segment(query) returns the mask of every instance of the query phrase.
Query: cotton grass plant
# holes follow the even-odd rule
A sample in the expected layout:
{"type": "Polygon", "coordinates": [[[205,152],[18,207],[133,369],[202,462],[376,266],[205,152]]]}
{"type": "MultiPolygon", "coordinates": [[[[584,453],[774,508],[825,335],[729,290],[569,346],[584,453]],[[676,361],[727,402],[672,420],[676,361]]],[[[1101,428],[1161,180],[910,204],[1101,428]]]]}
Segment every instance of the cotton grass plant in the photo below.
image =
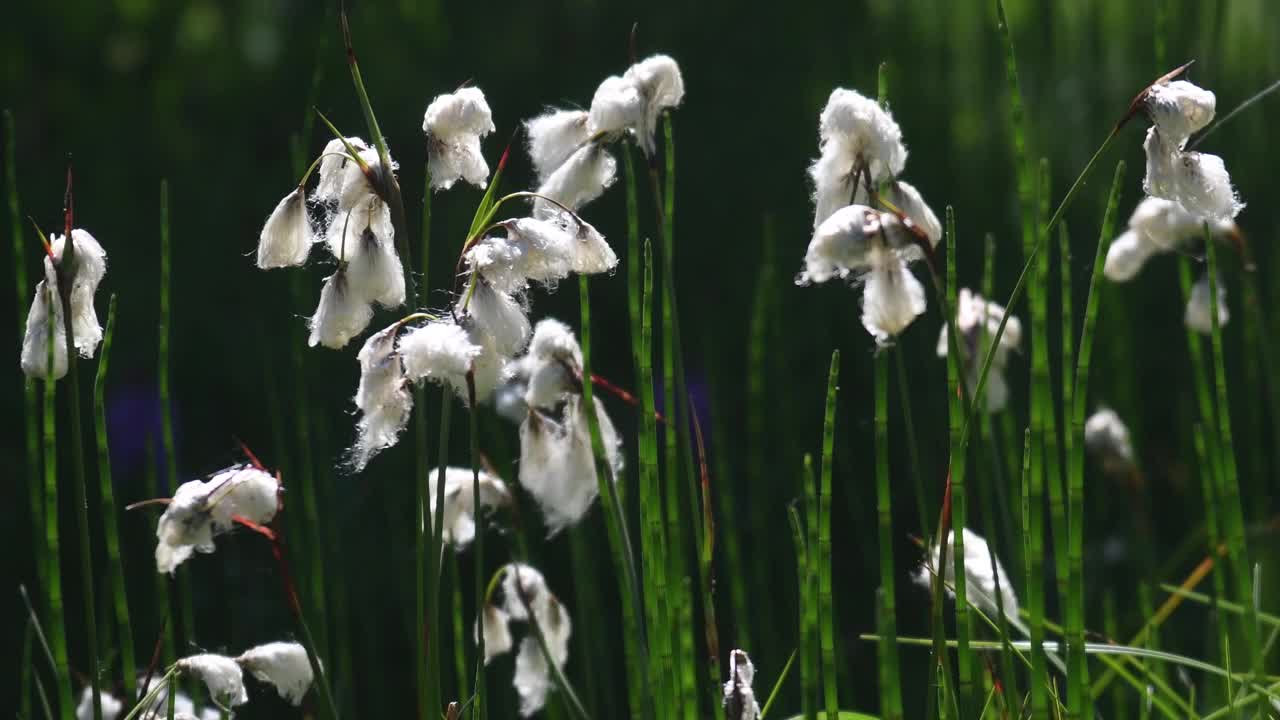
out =
{"type": "MultiPolygon", "coordinates": [[[[42,275],[30,293],[10,131],[6,152],[18,295],[27,308],[19,335],[37,599],[26,616],[21,715],[83,720],[253,716],[283,702],[309,717],[621,717],[658,719],[1099,717],[1104,697],[1145,717],[1248,717],[1280,698],[1268,661],[1278,621],[1263,610],[1262,538],[1244,498],[1228,385],[1229,321],[1265,336],[1252,274],[1240,292],[1249,309],[1232,314],[1236,265],[1253,274],[1245,202],[1220,157],[1197,149],[1217,115],[1217,97],[1180,67],[1142,88],[1064,194],[1054,194],[1047,160],[1033,161],[1015,51],[1002,3],[996,5],[1006,73],[1020,241],[986,242],[982,278],[968,276],[975,216],[947,204],[934,209],[906,179],[908,151],[885,65],[874,95],[838,86],[818,108],[818,154],[806,171],[814,212],[770,223],[804,292],[872,364],[871,376],[833,347],[825,379],[769,372],[771,323],[785,279],[762,267],[748,353],[747,439],[726,431],[723,396],[707,410],[684,347],[701,329],[680,323],[675,272],[675,117],[699,96],[671,55],[638,58],[602,79],[585,107],[548,107],[521,122],[469,80],[458,87],[433,76],[421,96],[421,138],[396,138],[398,156],[424,158],[421,174],[393,159],[362,73],[345,9],[338,18],[362,129],[343,128],[313,107],[325,137],[297,136],[294,177],[266,214],[251,261],[269,282],[294,282],[290,355],[297,372],[327,353],[345,367],[345,451],[335,460],[313,451],[309,390],[298,372],[296,418],[277,395],[269,402],[284,452],[303,459],[272,471],[243,443],[233,464],[213,458],[180,485],[169,386],[170,258],[167,184],[162,185],[159,366],[166,483],[149,496],[123,497],[111,474],[105,389],[118,307],[113,295],[99,323],[100,287],[111,289],[105,245],[77,224],[69,169],[60,234],[40,230],[42,275]],[[1172,588],[1129,639],[1094,615],[1099,545],[1085,502],[1123,485],[1138,513],[1132,537],[1153,562],[1145,511],[1147,435],[1130,430],[1095,382],[1117,372],[1093,355],[1121,330],[1106,327],[1116,284],[1148,282],[1176,260],[1194,396],[1205,534],[1186,541],[1185,556],[1205,557],[1187,577],[1177,561],[1149,571],[1172,588]],[[194,599],[222,593],[205,572],[265,565],[254,578],[272,611],[220,619],[267,643],[226,648],[195,622],[194,599]],[[404,585],[395,619],[374,618],[344,592],[355,574],[336,549],[356,527],[404,585]],[[1160,625],[1189,603],[1212,610],[1211,652],[1203,659],[1155,643],[1160,625]],[[1145,155],[1144,197],[1116,233],[1126,164],[1117,163],[1109,189],[1085,184],[1095,167],[1124,143],[1145,155]],[[1089,195],[1106,210],[1073,227],[1096,239],[1082,305],[1072,291],[1068,207],[1089,195]],[[78,369],[97,359],[93,406],[100,492],[87,494],[78,369]],[[73,487],[81,592],[63,594],[62,478],[73,487]],[[334,489],[374,484],[388,510],[378,522],[351,525],[334,489]],[[623,327],[630,339],[631,377],[593,366],[593,354],[623,327]],[[767,437],[765,414],[788,403],[804,407],[810,422],[785,434],[795,447],[767,437]],[[626,291],[628,321],[607,304],[593,318],[591,284],[626,291]],[[454,409],[466,413],[469,457],[450,459],[454,409]],[[153,558],[136,559],[119,524],[154,535],[153,558]],[[994,268],[1019,243],[1018,281],[1002,292],[994,268]],[[790,539],[794,567],[775,567],[760,545],[790,539]],[[424,188],[420,216],[410,217],[401,183],[411,176],[424,188]],[[434,241],[453,261],[443,284],[427,272],[434,241]],[[465,231],[437,237],[435,213],[469,216],[465,231]],[[125,564],[145,566],[155,585],[129,588],[125,564]],[[576,280],[578,317],[553,317],[545,308],[562,308],[576,280]],[[879,570],[870,582],[850,572],[857,551],[879,570]],[[854,586],[875,617],[844,613],[854,586]],[[739,482],[730,461],[744,444],[749,483],[739,482]],[[893,446],[906,447],[912,483],[892,460],[893,446]],[[156,635],[133,647],[141,610],[156,635]],[[870,459],[850,450],[860,429],[870,435],[870,459]],[[600,199],[621,183],[621,217],[600,199]],[[777,454],[791,466],[767,476],[763,459],[777,454]],[[397,457],[414,465],[411,481],[390,472],[397,457]],[[285,633],[263,621],[275,611],[292,621],[285,633]],[[308,269],[325,274],[318,293],[306,287],[308,269]],[[70,470],[58,463],[58,443],[71,451],[70,470]],[[919,347],[936,361],[906,364],[919,347]],[[439,411],[432,447],[427,409],[439,411]],[[352,630],[373,652],[351,649],[352,630]],[[904,523],[905,493],[917,518],[904,523]],[[397,622],[395,639],[373,634],[397,622]],[[1212,574],[1212,595],[1195,589],[1212,574]]],[[[133,288],[115,288],[127,308],[133,288]]]]}

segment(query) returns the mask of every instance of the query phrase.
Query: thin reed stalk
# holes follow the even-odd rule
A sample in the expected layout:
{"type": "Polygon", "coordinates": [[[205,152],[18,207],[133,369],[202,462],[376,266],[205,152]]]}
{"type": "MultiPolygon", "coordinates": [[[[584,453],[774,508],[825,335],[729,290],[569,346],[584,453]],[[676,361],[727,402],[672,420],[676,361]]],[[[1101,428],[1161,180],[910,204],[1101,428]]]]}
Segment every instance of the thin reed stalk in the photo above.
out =
{"type": "MultiPolygon", "coordinates": [[[[956,578],[966,578],[964,540],[963,534],[967,525],[966,458],[964,443],[964,391],[961,386],[959,339],[956,335],[958,302],[958,284],[956,270],[956,249],[957,245],[954,209],[948,205],[946,212],[947,282],[947,328],[949,348],[947,355],[947,373],[949,433],[949,473],[951,484],[951,500],[954,573],[956,578]]],[[[966,583],[958,582],[955,589],[956,609],[958,691],[961,716],[972,717],[976,711],[976,687],[977,659],[969,649],[972,630],[966,583]]],[[[948,535],[944,532],[937,540],[943,547],[947,546],[948,535]]]]}
{"type": "MultiPolygon", "coordinates": [[[[810,612],[814,595],[809,568],[811,560],[804,527],[798,510],[794,504],[788,507],[796,559],[798,591],[798,616],[801,696],[801,710],[805,720],[816,720],[817,714],[818,676],[817,659],[814,645],[816,638],[816,618],[811,618],[810,612]]],[[[803,486],[815,482],[812,471],[812,457],[806,454],[804,458],[804,471],[800,479],[803,486]]]]}
{"type": "Polygon", "coordinates": [[[1260,678],[1263,674],[1263,661],[1261,639],[1257,629],[1257,608],[1255,603],[1249,556],[1245,535],[1245,528],[1233,439],[1222,336],[1218,312],[1218,285],[1219,281],[1216,244],[1206,223],[1205,234],[1208,265],[1211,329],[1211,344],[1215,382],[1219,440],[1221,453],[1220,459],[1223,475],[1220,480],[1221,500],[1224,509],[1226,536],[1238,600],[1246,606],[1246,617],[1241,631],[1248,651],[1253,675],[1260,678]]]}
{"type": "MultiPolygon", "coordinates": [[[[888,350],[881,350],[874,359],[874,420],[875,466],[880,582],[877,592],[878,616],[878,628],[883,638],[878,651],[880,674],[881,709],[885,720],[899,720],[904,716],[900,676],[900,665],[896,643],[896,599],[895,580],[896,568],[894,560],[888,427],[888,350]]],[[[833,354],[828,389],[828,421],[833,423],[839,352],[833,354]]],[[[833,712],[830,698],[827,706],[829,718],[833,712]]]]}
{"type": "MultiPolygon", "coordinates": [[[[72,692],[66,641],[66,621],[63,602],[60,557],[60,542],[58,516],[59,507],[57,477],[56,412],[56,381],[46,379],[44,383],[43,434],[44,470],[44,544],[48,566],[46,573],[46,604],[49,614],[49,641],[55,662],[59,718],[70,720],[73,716],[72,692]]],[[[53,333],[50,334],[48,367],[53,367],[53,333]]]]}
{"type": "MultiPolygon", "coordinates": [[[[481,462],[479,438],[478,411],[474,375],[470,371],[466,377],[469,405],[469,432],[471,463],[473,479],[472,489],[475,506],[479,508],[481,495],[479,474],[481,462]]],[[[489,716],[486,681],[485,663],[486,653],[484,632],[477,633],[477,653],[474,683],[475,690],[473,716],[482,720],[489,716]]],[[[475,512],[474,563],[474,594],[478,617],[484,593],[484,535],[485,513],[475,512]]],[[[557,678],[564,679],[560,676],[558,667],[548,651],[540,630],[534,620],[533,625],[537,633],[549,666],[555,670],[557,678]]],[[[564,680],[564,690],[572,696],[577,707],[582,707],[564,680]]]]}
{"type": "MultiPolygon", "coordinates": [[[[45,589],[48,564],[44,542],[44,515],[41,511],[40,452],[40,422],[36,380],[23,377],[23,397],[24,467],[28,508],[33,541],[31,545],[37,580],[41,589],[45,589]]],[[[13,254],[12,264],[16,297],[15,304],[18,347],[22,346],[26,324],[24,309],[27,305],[29,292],[25,236],[22,220],[17,174],[16,122],[13,113],[6,109],[3,114],[4,118],[5,177],[13,254]]]]}
{"type": "Polygon", "coordinates": [[[919,446],[913,416],[912,405],[905,360],[903,351],[899,350],[894,352],[897,374],[898,401],[903,415],[904,433],[906,438],[909,458],[909,468],[919,517],[920,531],[927,541],[930,528],[928,507],[932,504],[924,483],[924,473],[921,467],[919,446]]]}
{"type": "Polygon", "coordinates": [[[106,419],[105,388],[116,318],[116,295],[111,295],[93,390],[94,404],[94,420],[98,465],[98,472],[104,532],[109,569],[107,580],[113,599],[112,607],[119,638],[119,656],[123,679],[124,697],[136,698],[136,666],[134,640],[127,598],[124,569],[120,548],[117,513],[111,468],[106,419]]]}
{"type": "MultiPolygon", "coordinates": [[[[443,684],[441,679],[443,667],[441,613],[437,604],[438,595],[433,593],[428,604],[427,583],[431,583],[434,592],[443,569],[435,567],[441,562],[438,551],[427,556],[428,532],[434,539],[435,529],[428,529],[430,471],[425,387],[415,386],[414,391],[415,490],[414,565],[415,575],[415,666],[419,717],[430,718],[443,707],[443,684]]],[[[421,278],[430,287],[431,203],[431,181],[428,164],[424,169],[420,245],[421,278]]],[[[447,405],[450,400],[446,395],[442,401],[447,405]]]]}
{"type": "MultiPolygon", "coordinates": [[[[583,408],[587,418],[601,499],[605,507],[605,515],[615,566],[620,576],[620,588],[626,634],[625,653],[638,656],[630,667],[643,668],[647,665],[645,631],[637,614],[643,606],[636,565],[623,509],[619,500],[612,468],[606,459],[595,409],[592,382],[583,382],[583,408]]],[[[589,288],[587,275],[579,275],[580,333],[583,378],[591,378],[591,333],[589,288]]],[[[640,670],[641,698],[649,697],[649,679],[647,670],[640,670]]],[[[647,705],[643,712],[632,707],[633,717],[651,716],[652,708],[647,705]]]]}
{"type": "MultiPolygon", "coordinates": [[[[1054,581],[1061,607],[1065,607],[1067,599],[1067,519],[1058,414],[1054,401],[1051,378],[1052,368],[1049,356],[1049,334],[1047,304],[1050,260],[1053,248],[1052,237],[1046,230],[1050,210],[1051,178],[1048,160],[1041,157],[1037,187],[1037,242],[1043,250],[1036,257],[1036,281],[1033,292],[1027,297],[1031,304],[1033,393],[1039,393],[1044,423],[1043,450],[1046,470],[1045,477],[1050,509],[1050,534],[1053,543],[1054,581]],[[1043,377],[1036,375],[1038,368],[1043,370],[1043,377]],[[1043,353],[1043,357],[1037,360],[1036,353],[1043,353]]],[[[1064,323],[1063,334],[1070,334],[1070,328],[1064,323]]]]}
{"type": "MultiPolygon", "coordinates": [[[[831,512],[836,415],[840,358],[840,350],[834,350],[832,354],[826,391],[818,507],[816,522],[818,537],[817,545],[818,585],[817,591],[824,698],[824,704],[828,718],[835,717],[839,707],[835,639],[835,612],[833,596],[833,562],[831,531],[831,512]]],[[[884,531],[885,521],[881,518],[881,543],[886,539],[884,531]]],[[[891,527],[890,529],[889,561],[892,568],[891,527]]],[[[882,546],[881,557],[885,558],[882,546]]]]}
{"type": "Polygon", "coordinates": [[[1084,428],[1087,416],[1086,406],[1093,339],[1099,313],[1105,260],[1113,236],[1119,197],[1125,172],[1125,163],[1121,161],[1116,168],[1101,226],[1080,338],[1074,387],[1070,391],[1074,406],[1068,411],[1072,423],[1070,433],[1068,475],[1069,529],[1067,550],[1069,571],[1069,583],[1066,608],[1066,631],[1070,677],[1068,689],[1068,710],[1077,717],[1085,715],[1089,702],[1089,691],[1087,657],[1084,652],[1085,596],[1083,564],[1084,529],[1084,428]]]}
{"type": "MultiPolygon", "coordinates": [[[[745,417],[746,439],[743,489],[750,519],[747,528],[764,528],[770,525],[769,501],[774,497],[768,493],[766,451],[772,438],[768,434],[767,417],[769,382],[768,364],[772,325],[776,307],[774,248],[777,242],[773,216],[765,216],[762,228],[762,260],[759,266],[754,289],[748,340],[745,397],[745,417]]],[[[728,578],[739,644],[768,653],[785,651],[784,641],[780,638],[774,622],[752,622],[756,618],[776,618],[776,599],[773,593],[747,593],[748,579],[766,583],[771,575],[754,563],[743,563],[742,558],[763,550],[764,542],[759,533],[732,533],[736,506],[730,501],[736,483],[720,483],[722,495],[722,508],[726,508],[723,534],[727,558],[741,576],[728,578]],[[746,547],[739,551],[739,543],[746,547]]]]}
{"type": "MultiPolygon", "coordinates": [[[[439,680],[442,657],[439,647],[441,638],[443,569],[443,522],[445,499],[445,478],[449,457],[449,445],[452,420],[453,397],[449,391],[440,391],[440,410],[437,446],[439,459],[437,466],[435,509],[429,527],[418,526],[415,533],[415,556],[417,565],[425,568],[427,580],[431,584],[429,597],[416,622],[427,626],[420,640],[425,646],[428,667],[427,688],[437,693],[435,698],[428,697],[428,702],[436,702],[436,705],[429,705],[421,710],[426,720],[431,720],[438,711],[443,688],[439,680]],[[428,538],[429,531],[429,546],[425,548],[425,559],[422,555],[428,538]],[[430,671],[434,670],[434,680],[430,671]]],[[[428,496],[429,482],[427,488],[418,482],[420,495],[417,500],[421,517],[426,517],[430,508],[428,496]]]]}

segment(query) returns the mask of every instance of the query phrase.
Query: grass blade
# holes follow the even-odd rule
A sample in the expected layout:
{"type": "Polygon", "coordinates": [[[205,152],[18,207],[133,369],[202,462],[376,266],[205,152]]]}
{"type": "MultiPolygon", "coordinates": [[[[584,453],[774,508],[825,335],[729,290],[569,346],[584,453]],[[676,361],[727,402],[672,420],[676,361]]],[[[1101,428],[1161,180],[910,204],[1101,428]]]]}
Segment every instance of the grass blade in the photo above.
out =
{"type": "MultiPolygon", "coordinates": [[[[875,471],[877,494],[877,517],[880,575],[880,586],[877,591],[878,627],[884,638],[879,647],[879,657],[882,713],[887,720],[899,720],[903,715],[900,668],[896,644],[891,641],[896,635],[896,602],[895,579],[896,567],[894,563],[888,428],[888,350],[878,352],[874,360],[874,415],[875,471]]],[[[828,422],[834,424],[835,397],[839,354],[833,354],[831,374],[828,389],[828,422]]],[[[829,716],[836,711],[834,698],[828,698],[827,711],[829,716]]],[[[824,464],[824,474],[828,472],[824,464]]]]}

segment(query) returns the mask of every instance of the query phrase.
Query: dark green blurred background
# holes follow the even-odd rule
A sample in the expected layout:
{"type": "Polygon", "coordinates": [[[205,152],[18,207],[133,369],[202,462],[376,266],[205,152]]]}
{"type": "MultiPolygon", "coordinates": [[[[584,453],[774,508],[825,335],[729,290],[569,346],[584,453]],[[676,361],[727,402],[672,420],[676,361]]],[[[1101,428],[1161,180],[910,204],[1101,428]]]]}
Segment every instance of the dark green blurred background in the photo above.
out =
{"type": "MultiPolygon", "coordinates": [[[[734,485],[737,505],[717,507],[743,543],[740,568],[719,559],[718,573],[746,578],[750,616],[734,619],[727,592],[719,592],[723,643],[751,651],[765,693],[795,643],[793,559],[784,508],[799,492],[800,457],[818,449],[826,362],[833,347],[843,350],[835,525],[840,650],[859,694],[844,704],[874,710],[874,647],[856,638],[873,627],[875,560],[871,440],[871,341],[858,323],[858,294],[841,287],[793,287],[812,223],[805,166],[816,154],[817,113],[836,85],[874,94],[877,65],[888,62],[892,107],[911,153],[905,174],[937,209],[957,208],[961,283],[977,286],[984,233],[997,237],[998,296],[1006,297],[1021,266],[1004,70],[991,2],[446,3],[349,2],[352,29],[368,89],[395,157],[415,233],[423,178],[422,112],[431,98],[469,80],[486,91],[499,130],[484,142],[492,166],[521,121],[550,105],[588,104],[598,81],[625,68],[633,21],[640,55],[666,51],[681,62],[689,93],[675,117],[677,151],[676,264],[690,384],[712,439],[714,483],[734,485]],[[746,393],[749,328],[761,296],[767,336],[761,432],[750,433],[746,393]]],[[[47,231],[59,227],[65,163],[74,161],[77,221],[107,248],[111,265],[97,307],[116,292],[120,310],[108,397],[113,464],[120,502],[151,496],[143,480],[159,439],[156,355],[159,181],[171,183],[173,239],[173,363],[179,482],[234,460],[237,437],[290,478],[302,470],[296,426],[306,422],[320,491],[329,614],[346,618],[327,631],[334,643],[350,641],[357,667],[335,666],[344,707],[411,708],[411,442],[387,452],[361,477],[343,477],[331,468],[354,434],[355,351],[306,350],[300,375],[290,354],[329,268],[314,261],[305,271],[257,271],[252,258],[262,220],[294,183],[289,144],[313,102],[348,134],[366,135],[343,58],[334,7],[322,2],[100,0],[10,3],[0,16],[0,103],[16,115],[21,208],[47,231]],[[296,413],[298,392],[305,392],[311,416],[296,413]]],[[[1049,158],[1059,198],[1137,92],[1156,76],[1154,1],[1010,2],[1009,11],[1029,113],[1031,154],[1049,158]]],[[[1170,551],[1201,522],[1200,496],[1189,439],[1193,404],[1174,263],[1163,256],[1128,286],[1106,292],[1095,360],[1093,398],[1113,405],[1131,424],[1148,479],[1158,549],[1170,551]]],[[[1164,36],[1169,66],[1195,58],[1190,79],[1217,92],[1219,115],[1280,76],[1280,6],[1267,0],[1171,1],[1164,36]]],[[[265,546],[250,536],[223,539],[218,555],[190,562],[199,645],[237,651],[291,631],[265,546]]],[[[1201,149],[1223,155],[1247,206],[1239,220],[1257,255],[1268,336],[1275,330],[1275,157],[1270,151],[1280,100],[1272,96],[1210,138],[1201,149]]],[[[31,576],[17,343],[32,288],[0,292],[0,315],[13,362],[0,391],[2,492],[5,598],[31,576]]],[[[1276,469],[1262,384],[1276,381],[1260,358],[1243,355],[1239,265],[1226,255],[1232,318],[1226,332],[1239,452],[1251,521],[1270,516],[1276,469]]],[[[1088,487],[1087,558],[1090,588],[1114,588],[1126,636],[1138,624],[1128,497],[1095,472],[1088,487]]],[[[932,355],[940,319],[933,302],[902,340],[932,503],[940,497],[946,453],[944,365],[932,355]]],[[[1078,320],[1109,179],[1117,159],[1129,163],[1120,221],[1141,198],[1142,130],[1130,126],[1103,159],[1066,218],[1072,234],[1078,320]]],[[[593,281],[598,372],[631,387],[624,270],[593,281]]],[[[151,557],[154,518],[138,511],[122,524],[140,658],[148,655],[156,633],[151,557]]],[[[453,263],[480,192],[463,187],[436,197],[429,303],[441,307],[453,263]]],[[[567,672],[578,684],[592,665],[591,702],[609,708],[604,673],[622,673],[614,638],[577,635],[567,672]]],[[[898,416],[893,427],[899,566],[903,580],[919,558],[907,535],[919,533],[898,416]]],[[[533,548],[571,612],[580,610],[564,535],[533,548]]],[[[621,186],[585,213],[625,253],[621,186]]],[[[577,321],[576,289],[568,282],[556,295],[534,292],[534,316],[577,321]]],[[[610,571],[599,510],[577,531],[601,577],[610,571]]],[[[486,417],[485,449],[505,463],[517,444],[515,428],[486,417]]],[[[925,598],[899,590],[901,633],[925,633],[925,598]]],[[[1182,653],[1202,653],[1204,636],[1192,611],[1169,633],[1182,653]]],[[[1010,362],[1018,428],[1025,419],[1026,355],[1010,362]]],[[[533,179],[526,156],[515,151],[503,188],[515,189],[533,179]]],[[[1,645],[15,659],[20,622],[8,599],[1,645]]],[[[907,688],[925,689],[920,652],[903,650],[907,688]]],[[[511,702],[509,659],[490,675],[500,703],[511,702]]],[[[625,405],[611,407],[634,455],[634,418],[625,405]]],[[[456,420],[452,458],[465,459],[465,417],[456,420]]],[[[76,567],[69,512],[64,527],[65,568],[76,567]]],[[[28,275],[38,272],[39,250],[26,224],[28,275]]],[[[68,572],[69,617],[79,617],[77,580],[68,572]]],[[[81,633],[71,632],[73,666],[84,669],[81,633]]],[[[617,617],[613,582],[607,582],[601,611],[617,617]]],[[[317,153],[328,133],[317,127],[304,143],[317,153]]],[[[1166,581],[1185,574],[1190,557],[1172,561],[1166,581]]],[[[498,540],[488,544],[494,567],[508,557],[498,540]]],[[[527,531],[540,538],[536,515],[526,512],[527,531]]],[[[781,709],[794,710],[794,679],[781,709]]],[[[286,513],[300,527],[296,502],[286,513]]]]}

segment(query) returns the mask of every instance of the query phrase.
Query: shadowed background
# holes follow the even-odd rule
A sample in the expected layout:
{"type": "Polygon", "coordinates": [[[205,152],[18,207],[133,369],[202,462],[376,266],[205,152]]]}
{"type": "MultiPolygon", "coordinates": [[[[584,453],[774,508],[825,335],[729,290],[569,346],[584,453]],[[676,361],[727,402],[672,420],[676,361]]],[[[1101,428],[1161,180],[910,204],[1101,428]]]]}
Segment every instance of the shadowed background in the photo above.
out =
{"type": "MultiPolygon", "coordinates": [[[[424,165],[421,114],[432,97],[469,81],[486,91],[499,130],[483,144],[492,167],[523,121],[548,106],[587,106],[600,79],[625,70],[633,21],[640,57],[663,51],[680,61],[689,93],[674,118],[677,153],[675,259],[688,380],[710,442],[714,486],[732,486],[735,502],[716,506],[743,549],[737,566],[717,556],[722,645],[747,648],[758,667],[757,692],[765,695],[796,642],[794,570],[785,506],[800,494],[800,456],[819,449],[826,363],[834,347],[843,357],[835,471],[835,591],[844,706],[875,710],[875,647],[856,638],[874,627],[875,550],[870,339],[858,322],[858,293],[838,286],[804,289],[792,285],[812,227],[805,165],[817,154],[816,117],[833,86],[874,95],[877,65],[888,62],[891,105],[910,151],[905,175],[937,210],[956,207],[961,284],[978,286],[984,233],[995,234],[998,299],[1007,297],[1022,263],[1001,47],[990,3],[445,3],[350,2],[353,35],[368,89],[399,170],[412,232],[419,228],[424,165]],[[759,403],[747,399],[752,313],[765,348],[759,403]],[[729,578],[745,587],[745,618],[731,610],[729,578]]],[[[333,7],[313,2],[112,0],[86,3],[15,3],[0,30],[0,105],[15,112],[21,209],[47,232],[59,228],[66,158],[75,166],[76,221],[101,241],[111,260],[98,308],[115,292],[119,311],[107,397],[116,498],[122,504],[150,497],[148,466],[159,467],[160,483],[181,482],[232,462],[238,437],[289,482],[311,462],[319,491],[318,529],[305,527],[299,502],[286,505],[293,546],[319,538],[325,559],[323,582],[302,562],[304,604],[326,603],[328,645],[348,644],[354,667],[334,661],[335,686],[344,709],[404,716],[412,706],[412,444],[408,437],[355,478],[333,469],[354,434],[355,351],[307,349],[298,368],[292,354],[331,266],[314,259],[305,270],[257,271],[251,257],[265,216],[295,183],[289,145],[313,103],[348,134],[367,136],[345,66],[333,7]],[[172,369],[179,478],[164,478],[156,368],[159,179],[170,182],[173,241],[172,369]]],[[[1135,281],[1104,293],[1090,407],[1105,401],[1128,421],[1143,462],[1162,580],[1177,581],[1203,552],[1169,557],[1202,520],[1190,431],[1194,408],[1174,265],[1168,256],[1153,260],[1135,281]]],[[[1030,154],[1051,161],[1054,197],[1059,199],[1137,91],[1168,69],[1155,65],[1153,2],[1011,2],[1008,6],[1028,110],[1030,154]]],[[[1280,8],[1263,0],[1170,3],[1164,38],[1170,66],[1195,58],[1189,78],[1217,93],[1219,116],[1280,76],[1280,48],[1265,34],[1280,24],[1280,8]]],[[[221,539],[218,554],[189,561],[198,646],[236,651],[292,632],[266,546],[252,536],[221,539]]],[[[530,548],[578,626],[567,671],[592,709],[613,708],[620,690],[619,614],[599,509],[574,532],[599,583],[598,616],[585,616],[569,558],[569,532],[530,548]]],[[[14,363],[0,390],[5,557],[4,645],[16,659],[20,626],[14,584],[32,581],[18,342],[32,288],[0,292],[0,313],[14,363]]],[[[1211,137],[1200,150],[1222,155],[1247,206],[1239,221],[1257,257],[1267,336],[1276,331],[1274,166],[1269,150],[1280,98],[1270,97],[1211,137]]],[[[1264,358],[1244,354],[1239,262],[1223,253],[1232,320],[1224,331],[1248,520],[1266,520],[1274,509],[1274,448],[1263,384],[1276,381],[1264,358]]],[[[1093,471],[1087,485],[1086,563],[1090,588],[1113,590],[1126,636],[1139,625],[1131,496],[1093,471]]],[[[941,318],[933,302],[902,338],[931,513],[941,497],[946,461],[945,366],[933,353],[941,318]]],[[[1120,209],[1122,222],[1141,196],[1141,131],[1135,122],[1104,157],[1066,218],[1072,237],[1075,317],[1079,319],[1109,178],[1118,159],[1129,163],[1120,209]]],[[[140,662],[150,655],[160,616],[152,595],[154,514],[135,510],[121,524],[140,662]]],[[[622,269],[592,282],[596,372],[633,387],[622,269]]],[[[481,192],[461,186],[436,198],[426,304],[443,307],[452,267],[481,192]]],[[[920,534],[899,416],[892,417],[898,573],[903,584],[920,557],[908,536],[920,534]]],[[[516,428],[486,414],[481,445],[515,483],[516,428]]],[[[623,194],[620,185],[584,213],[624,253],[623,194]]],[[[569,282],[556,293],[533,290],[534,319],[555,315],[576,326],[577,292],[569,282]]],[[[902,635],[927,634],[927,598],[900,583],[899,622],[902,635]]],[[[1166,630],[1165,645],[1194,656],[1208,651],[1194,610],[1166,630]]],[[[72,666],[86,667],[75,572],[66,572],[72,666]]],[[[1011,360],[1015,436],[1026,421],[1027,352],[1011,360]]],[[[497,718],[515,705],[507,659],[488,674],[497,718]]],[[[924,691],[924,652],[904,648],[904,684],[924,691]]],[[[533,181],[526,154],[516,150],[502,187],[513,191],[533,181]]],[[[634,469],[635,413],[608,400],[623,432],[634,469]]],[[[70,511],[64,507],[63,568],[77,567],[70,511]]],[[[458,412],[450,457],[466,462],[466,418],[458,412]]],[[[269,716],[277,700],[260,690],[244,716],[269,716]]],[[[40,249],[25,223],[28,276],[37,278],[40,249]]],[[[485,550],[494,568],[509,558],[506,543],[494,537],[485,550]]],[[[540,518],[525,499],[523,531],[541,538],[540,518]]],[[[303,142],[312,157],[328,138],[319,125],[303,142]]],[[[1100,627],[1101,595],[1090,592],[1089,627],[1100,627]]],[[[795,710],[795,676],[780,701],[783,714],[795,710]]],[[[429,392],[433,464],[438,393],[429,392]]],[[[1002,536],[997,547],[1009,566],[1020,556],[1002,536]]],[[[461,575],[470,609],[470,554],[461,575]]],[[[374,328],[399,317],[383,311],[374,328]]]]}

